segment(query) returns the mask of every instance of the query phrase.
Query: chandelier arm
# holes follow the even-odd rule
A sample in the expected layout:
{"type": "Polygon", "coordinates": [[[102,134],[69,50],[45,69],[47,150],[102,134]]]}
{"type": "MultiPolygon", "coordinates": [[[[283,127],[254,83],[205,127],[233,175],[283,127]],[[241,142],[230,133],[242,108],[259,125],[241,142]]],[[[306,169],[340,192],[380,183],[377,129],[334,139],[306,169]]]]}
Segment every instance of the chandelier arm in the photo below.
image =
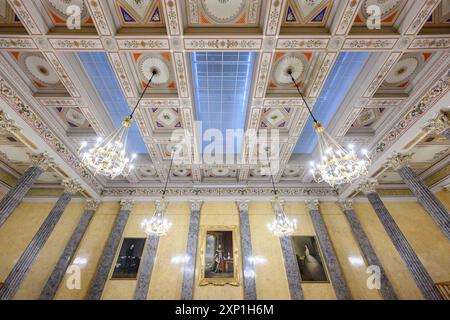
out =
{"type": "Polygon", "coordinates": [[[144,89],[140,97],[132,111],[130,115],[129,116],[130,119],[132,119],[135,112],[140,103],[140,102],[145,94],[153,79],[153,78],[157,73],[157,72],[154,68],[152,71],[152,75],[149,80],[144,89]]]}
{"type": "Polygon", "coordinates": [[[297,83],[296,83],[294,78],[292,74],[292,69],[291,71],[289,68],[288,73],[290,76],[292,81],[298,92],[305,104],[308,111],[312,118],[314,122],[314,123],[318,123],[318,121],[313,114],[310,107],[309,106],[306,100],[301,92],[297,83]]]}

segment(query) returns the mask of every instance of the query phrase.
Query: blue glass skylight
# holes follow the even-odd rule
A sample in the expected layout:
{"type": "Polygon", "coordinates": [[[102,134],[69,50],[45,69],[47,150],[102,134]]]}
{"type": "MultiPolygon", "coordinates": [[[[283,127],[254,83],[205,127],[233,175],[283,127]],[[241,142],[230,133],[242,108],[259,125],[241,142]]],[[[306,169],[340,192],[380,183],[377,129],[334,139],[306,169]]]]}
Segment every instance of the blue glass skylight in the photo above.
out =
{"type": "MultiPolygon", "coordinates": [[[[123,95],[115,74],[111,66],[108,58],[106,54],[102,52],[79,52],[77,55],[92,82],[115,124],[117,128],[121,126],[122,121],[130,112],[127,101],[123,95]]],[[[134,122],[129,131],[127,148],[129,153],[142,153],[147,154],[148,152],[137,126],[134,122]]]]}
{"type": "MultiPolygon", "coordinates": [[[[343,52],[340,53],[334,66],[323,88],[313,109],[314,116],[326,127],[328,126],[335,113],[343,101],[345,97],[367,60],[370,54],[365,52],[343,52]]],[[[313,127],[313,121],[310,116],[293,152],[295,153],[308,154],[313,151],[317,143],[317,137],[313,127]]]]}
{"type": "MultiPolygon", "coordinates": [[[[244,130],[254,59],[254,53],[248,52],[196,52],[191,54],[192,68],[195,96],[197,120],[202,122],[202,135],[208,129],[217,129],[221,131],[225,140],[226,134],[226,129],[239,129],[244,130]]],[[[236,138],[234,150],[223,150],[224,153],[241,153],[242,135],[236,138]]],[[[203,148],[211,142],[203,141],[203,148]]]]}

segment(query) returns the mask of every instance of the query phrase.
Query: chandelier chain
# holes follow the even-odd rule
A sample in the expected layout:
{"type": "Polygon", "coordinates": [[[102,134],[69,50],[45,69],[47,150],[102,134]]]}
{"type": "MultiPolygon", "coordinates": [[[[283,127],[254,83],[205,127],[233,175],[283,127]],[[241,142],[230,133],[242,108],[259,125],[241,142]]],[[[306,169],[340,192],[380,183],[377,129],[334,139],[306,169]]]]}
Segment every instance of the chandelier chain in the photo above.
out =
{"type": "Polygon", "coordinates": [[[294,78],[292,74],[292,70],[288,70],[288,74],[289,74],[291,78],[293,83],[302,99],[304,102],[306,107],[314,122],[315,124],[316,122],[317,125],[318,121],[313,114],[312,111],[303,95],[300,90],[298,84],[296,83],[294,78]]]}

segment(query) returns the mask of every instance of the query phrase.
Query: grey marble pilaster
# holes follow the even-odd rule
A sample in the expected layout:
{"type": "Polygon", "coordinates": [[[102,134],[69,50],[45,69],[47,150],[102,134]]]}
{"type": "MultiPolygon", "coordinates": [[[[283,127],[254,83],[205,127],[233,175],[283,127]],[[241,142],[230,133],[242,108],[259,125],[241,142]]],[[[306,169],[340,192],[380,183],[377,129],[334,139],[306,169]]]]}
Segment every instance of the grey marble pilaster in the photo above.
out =
{"type": "Polygon", "coordinates": [[[301,280],[298,263],[296,259],[291,238],[286,236],[284,237],[280,237],[280,243],[282,251],[285,269],[286,272],[291,300],[304,300],[304,297],[301,285],[301,280]]]}
{"type": "Polygon", "coordinates": [[[443,135],[446,139],[450,140],[450,128],[449,128],[445,130],[443,134],[443,135]]]}
{"type": "Polygon", "coordinates": [[[105,247],[95,274],[90,286],[86,299],[89,300],[98,300],[100,299],[110,271],[117,250],[133,204],[133,201],[122,200],[120,204],[121,208],[105,247]]]}
{"type": "Polygon", "coordinates": [[[338,300],[352,300],[351,295],[346,283],[335,252],[322,217],[319,210],[318,201],[316,200],[308,200],[306,203],[318,240],[324,256],[325,262],[327,266],[335,293],[338,300]]]}
{"type": "Polygon", "coordinates": [[[243,201],[237,201],[238,208],[239,208],[240,226],[241,239],[242,255],[244,271],[244,300],[257,300],[256,288],[255,275],[254,260],[253,262],[252,247],[250,225],[248,213],[248,200],[243,201]]]}
{"type": "Polygon", "coordinates": [[[26,170],[24,174],[20,178],[15,186],[8,191],[0,201],[0,225],[1,227],[21,202],[31,187],[44,170],[36,166],[32,166],[26,170]]]}
{"type": "Polygon", "coordinates": [[[41,300],[51,300],[53,299],[60,284],[63,279],[67,269],[71,262],[93,216],[98,206],[99,201],[93,200],[88,200],[84,213],[79,222],[66,246],[46,284],[43,289],[39,298],[41,300]]]}
{"type": "Polygon", "coordinates": [[[155,260],[157,250],[159,241],[159,236],[149,235],[147,239],[144,255],[135,291],[134,300],[146,300],[149,288],[151,278],[155,260]]]}
{"type": "Polygon", "coordinates": [[[349,200],[340,202],[345,215],[351,227],[353,233],[369,266],[374,265],[379,267],[381,275],[380,284],[380,292],[385,300],[397,300],[397,297],[393,288],[385,272],[383,267],[376,254],[355,212],[352,206],[352,202],[349,200]]]}
{"type": "Polygon", "coordinates": [[[432,192],[420,179],[412,169],[412,168],[408,166],[401,167],[397,171],[401,177],[404,182],[405,182],[421,204],[430,215],[435,222],[439,227],[446,237],[450,240],[450,213],[432,192]]]}
{"type": "Polygon", "coordinates": [[[191,214],[190,218],[188,236],[186,250],[186,257],[188,258],[184,265],[183,278],[181,297],[181,300],[192,300],[193,296],[194,281],[195,271],[195,264],[197,248],[198,237],[200,217],[200,212],[203,201],[201,200],[191,200],[191,214]]]}
{"type": "Polygon", "coordinates": [[[73,193],[68,192],[64,192],[59,198],[52,209],[23,253],[12,269],[5,281],[4,285],[0,291],[0,300],[8,300],[13,298],[20,287],[33,263],[48,239],[67,206],[72,198],[73,193]]]}
{"type": "Polygon", "coordinates": [[[392,242],[393,243],[408,269],[425,299],[432,300],[441,300],[442,297],[434,285],[432,278],[427,271],[402,232],[385,206],[375,189],[377,184],[376,180],[371,179],[360,185],[360,190],[364,192],[385,229],[392,242]]]}

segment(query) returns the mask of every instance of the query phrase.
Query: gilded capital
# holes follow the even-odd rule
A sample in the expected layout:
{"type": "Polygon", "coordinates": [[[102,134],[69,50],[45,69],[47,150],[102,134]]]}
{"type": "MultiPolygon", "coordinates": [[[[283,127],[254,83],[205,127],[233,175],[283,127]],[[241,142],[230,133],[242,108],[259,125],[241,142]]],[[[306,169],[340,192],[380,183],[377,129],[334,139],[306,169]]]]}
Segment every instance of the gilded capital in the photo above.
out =
{"type": "Polygon", "coordinates": [[[31,162],[33,166],[41,168],[44,171],[48,169],[49,167],[51,168],[55,167],[55,164],[52,158],[49,157],[48,153],[44,152],[45,153],[28,154],[31,162]]]}
{"type": "Polygon", "coordinates": [[[307,207],[309,211],[318,210],[319,210],[319,201],[316,199],[310,199],[305,201],[306,207],[307,207]]]}
{"type": "Polygon", "coordinates": [[[423,130],[429,133],[434,133],[439,134],[443,132],[447,129],[450,128],[450,121],[449,116],[445,113],[444,112],[440,112],[437,117],[429,120],[423,128],[423,130]]]}
{"type": "Polygon", "coordinates": [[[248,211],[249,207],[249,200],[247,199],[243,200],[236,200],[237,206],[238,204],[239,211],[248,211]]]}
{"type": "Polygon", "coordinates": [[[376,193],[376,187],[378,186],[378,182],[376,179],[370,178],[365,181],[359,184],[358,189],[360,191],[364,193],[364,194],[375,193],[376,193]]]}
{"type": "Polygon", "coordinates": [[[62,181],[62,185],[64,188],[64,192],[74,194],[83,190],[78,180],[72,179],[65,179],[62,181]]]}
{"type": "Polygon", "coordinates": [[[201,208],[203,203],[203,200],[199,200],[195,199],[197,200],[190,200],[191,204],[191,211],[200,211],[201,208]]]}
{"type": "Polygon", "coordinates": [[[17,132],[21,129],[15,125],[15,122],[7,117],[6,113],[0,110],[0,131],[6,131],[12,133],[17,132]]]}
{"type": "Polygon", "coordinates": [[[396,171],[404,167],[409,165],[412,159],[412,154],[410,153],[405,154],[399,153],[395,153],[392,157],[388,159],[384,167],[391,168],[396,171]]]}
{"type": "Polygon", "coordinates": [[[99,206],[100,202],[99,200],[89,199],[86,204],[85,210],[93,210],[93,211],[97,210],[98,206],[99,206]]]}
{"type": "Polygon", "coordinates": [[[350,199],[342,199],[338,201],[343,211],[344,210],[353,210],[353,201],[350,199]]]}
{"type": "Polygon", "coordinates": [[[120,202],[120,210],[131,211],[132,208],[134,204],[134,202],[135,201],[131,200],[122,199],[120,202]]]}

